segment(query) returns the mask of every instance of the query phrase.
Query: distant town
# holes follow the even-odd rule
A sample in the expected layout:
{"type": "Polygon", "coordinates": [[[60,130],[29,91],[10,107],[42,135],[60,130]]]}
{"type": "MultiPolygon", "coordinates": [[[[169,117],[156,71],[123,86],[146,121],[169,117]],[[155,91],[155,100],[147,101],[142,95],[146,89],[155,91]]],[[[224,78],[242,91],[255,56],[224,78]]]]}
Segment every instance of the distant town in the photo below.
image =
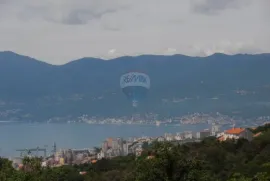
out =
{"type": "Polygon", "coordinates": [[[57,149],[56,143],[54,143],[51,155],[47,156],[47,150],[43,148],[37,148],[21,150],[16,150],[21,152],[21,155],[19,157],[11,158],[9,159],[13,162],[13,166],[18,169],[24,166],[22,164],[22,159],[25,157],[33,157],[37,156],[38,152],[41,151],[45,154],[41,157],[43,158],[42,166],[48,166],[55,167],[65,165],[83,164],[88,163],[93,164],[104,158],[109,159],[114,157],[131,155],[140,156],[144,149],[148,148],[149,145],[154,142],[163,142],[165,141],[174,143],[179,144],[190,142],[199,142],[203,139],[210,136],[215,137],[220,141],[224,141],[228,139],[236,139],[243,138],[251,140],[260,134],[254,135],[249,128],[234,127],[235,125],[231,128],[225,130],[221,130],[219,124],[212,123],[209,129],[205,129],[197,132],[187,131],[176,133],[177,134],[166,133],[157,137],[151,137],[145,136],[141,137],[124,139],[125,138],[108,138],[101,143],[99,147],[79,149],[57,149]]]}
{"type": "MultiPolygon", "coordinates": [[[[159,119],[157,114],[149,114],[143,117],[139,114],[135,114],[131,117],[111,118],[103,118],[93,117],[86,115],[81,116],[76,120],[71,121],[70,119],[67,123],[76,123],[81,122],[91,124],[133,124],[150,125],[154,125],[158,126],[163,125],[173,125],[190,124],[194,125],[199,124],[211,124],[213,123],[221,125],[230,125],[235,124],[239,125],[243,127],[252,126],[257,126],[265,123],[266,122],[270,121],[270,116],[263,116],[255,118],[250,119],[246,119],[239,117],[235,117],[222,114],[218,112],[209,114],[205,113],[195,113],[189,114],[182,116],[159,119]]],[[[57,122],[57,119],[52,119],[48,121],[49,123],[53,122],[57,122]]]]}
{"type": "MultiPolygon", "coordinates": [[[[270,116],[262,116],[251,118],[243,118],[240,116],[231,116],[223,114],[218,112],[213,113],[194,112],[196,113],[191,113],[181,116],[171,116],[160,118],[160,115],[155,113],[139,114],[134,114],[130,116],[114,117],[104,117],[92,116],[84,114],[76,118],[66,117],[54,117],[49,119],[44,122],[49,123],[76,123],[99,124],[119,124],[117,125],[126,124],[154,125],[158,126],[163,125],[175,125],[190,124],[194,125],[199,124],[208,124],[215,123],[221,125],[230,125],[235,123],[243,127],[252,126],[257,126],[265,123],[266,122],[270,121],[270,116]]],[[[0,122],[21,122],[36,123],[41,122],[34,120],[28,119],[26,114],[24,120],[12,119],[0,119],[0,122]]],[[[20,110],[13,109],[15,110],[8,110],[0,112],[0,117],[7,117],[12,114],[19,112],[20,110]]]]}

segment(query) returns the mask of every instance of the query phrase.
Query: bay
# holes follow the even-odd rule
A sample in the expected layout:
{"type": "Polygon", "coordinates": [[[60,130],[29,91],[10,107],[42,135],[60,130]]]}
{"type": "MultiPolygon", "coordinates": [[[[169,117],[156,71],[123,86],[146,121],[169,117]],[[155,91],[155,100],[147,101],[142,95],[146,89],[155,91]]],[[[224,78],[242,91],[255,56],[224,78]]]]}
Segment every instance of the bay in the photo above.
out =
{"type": "Polygon", "coordinates": [[[125,138],[147,136],[162,136],[166,133],[174,133],[186,131],[200,131],[211,126],[206,124],[194,125],[181,125],[177,126],[167,125],[169,126],[161,125],[159,127],[151,125],[96,125],[83,123],[61,124],[53,123],[49,124],[45,123],[36,123],[32,124],[26,123],[0,123],[0,156],[8,157],[19,156],[20,152],[16,152],[16,149],[42,148],[46,147],[48,151],[52,150],[53,143],[56,141],[57,149],[78,148],[92,148],[96,146],[100,147],[102,142],[109,137],[121,137],[125,138]]]}

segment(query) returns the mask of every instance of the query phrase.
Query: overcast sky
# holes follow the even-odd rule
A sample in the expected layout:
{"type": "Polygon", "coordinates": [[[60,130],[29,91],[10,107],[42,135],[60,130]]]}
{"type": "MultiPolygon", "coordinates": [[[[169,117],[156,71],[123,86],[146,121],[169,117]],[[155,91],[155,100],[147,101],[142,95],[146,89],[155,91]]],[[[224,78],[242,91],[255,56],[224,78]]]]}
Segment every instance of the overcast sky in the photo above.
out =
{"type": "Polygon", "coordinates": [[[83,57],[98,57],[109,58],[126,55],[151,54],[179,54],[204,56],[217,52],[221,52],[229,54],[242,53],[253,53],[270,52],[270,0],[0,0],[0,51],[9,50],[21,54],[26,55],[54,64],[61,64],[83,57]]]}

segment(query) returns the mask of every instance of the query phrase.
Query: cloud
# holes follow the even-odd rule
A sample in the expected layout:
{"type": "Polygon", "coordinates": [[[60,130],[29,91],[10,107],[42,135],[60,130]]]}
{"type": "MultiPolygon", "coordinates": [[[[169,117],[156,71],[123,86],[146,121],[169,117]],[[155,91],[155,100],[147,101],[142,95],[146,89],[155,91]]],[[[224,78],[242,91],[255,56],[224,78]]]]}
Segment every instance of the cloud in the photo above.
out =
{"type": "Polygon", "coordinates": [[[2,5],[7,3],[9,1],[7,0],[0,0],[0,4],[2,5]]]}
{"type": "Polygon", "coordinates": [[[121,0],[56,0],[58,1],[52,0],[43,0],[45,1],[37,0],[23,0],[25,1],[17,0],[9,0],[11,1],[4,0],[0,0],[4,3],[9,5],[20,6],[19,11],[18,9],[19,18],[28,19],[37,18],[58,23],[66,24],[71,25],[76,25],[85,24],[92,20],[96,19],[100,19],[103,15],[114,13],[123,9],[128,8],[128,0],[126,2],[121,0]]]}
{"type": "Polygon", "coordinates": [[[247,5],[248,4],[250,0],[191,0],[191,8],[193,12],[210,15],[213,15],[218,14],[218,13],[227,9],[237,9],[247,5]]]}
{"type": "Polygon", "coordinates": [[[156,54],[183,54],[193,56],[199,54],[205,56],[214,52],[237,53],[247,53],[270,52],[270,38],[269,7],[269,0],[146,0],[33,0],[0,0],[0,51],[8,50],[46,61],[53,64],[62,64],[81,57],[115,57],[127,55],[156,54]],[[216,16],[198,16],[197,13],[216,16]],[[118,51],[109,53],[112,48],[118,51]]]}
{"type": "Polygon", "coordinates": [[[171,55],[176,54],[177,50],[174,48],[167,48],[164,53],[166,55],[171,55]]]}
{"type": "Polygon", "coordinates": [[[67,8],[62,10],[62,16],[54,19],[54,16],[49,17],[59,23],[75,25],[78,24],[87,24],[89,21],[102,18],[104,15],[108,15],[116,12],[121,10],[125,6],[121,6],[124,4],[118,4],[116,0],[114,3],[109,3],[113,1],[104,0],[94,1],[92,0],[88,1],[84,0],[86,1],[81,1],[81,4],[73,3],[68,3],[62,4],[67,8]]]}
{"type": "Polygon", "coordinates": [[[201,44],[193,45],[192,48],[194,54],[200,56],[208,56],[217,53],[222,53],[231,55],[236,54],[249,54],[264,53],[264,50],[257,47],[256,48],[256,44],[253,42],[240,42],[226,41],[222,41],[213,44],[203,45],[201,44]]]}
{"type": "Polygon", "coordinates": [[[117,49],[112,49],[108,51],[108,54],[111,55],[115,54],[116,50],[117,49]]]}

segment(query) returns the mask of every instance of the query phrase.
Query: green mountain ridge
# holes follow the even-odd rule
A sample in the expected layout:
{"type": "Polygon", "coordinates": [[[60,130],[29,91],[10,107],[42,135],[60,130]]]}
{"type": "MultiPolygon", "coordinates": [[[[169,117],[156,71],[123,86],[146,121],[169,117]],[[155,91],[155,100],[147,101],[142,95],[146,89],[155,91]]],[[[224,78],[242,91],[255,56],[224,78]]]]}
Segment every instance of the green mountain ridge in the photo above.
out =
{"type": "Polygon", "coordinates": [[[0,116],[0,119],[23,119],[46,120],[52,117],[76,117],[85,114],[92,116],[115,117],[129,115],[134,111],[130,103],[120,89],[119,82],[120,76],[127,71],[139,70],[148,74],[151,80],[151,88],[147,99],[141,103],[137,111],[142,114],[152,112],[166,116],[174,116],[181,115],[191,112],[222,112],[228,114],[238,111],[240,116],[249,117],[264,115],[268,115],[270,110],[268,103],[270,102],[270,54],[259,54],[255,55],[241,54],[234,55],[216,54],[206,57],[192,57],[181,55],[166,56],[152,55],[143,55],[135,57],[121,57],[110,60],[105,60],[94,58],[84,58],[61,65],[52,65],[24,56],[19,55],[12,52],[0,52],[0,111],[4,112],[8,110],[20,110],[14,115],[0,116]]]}

